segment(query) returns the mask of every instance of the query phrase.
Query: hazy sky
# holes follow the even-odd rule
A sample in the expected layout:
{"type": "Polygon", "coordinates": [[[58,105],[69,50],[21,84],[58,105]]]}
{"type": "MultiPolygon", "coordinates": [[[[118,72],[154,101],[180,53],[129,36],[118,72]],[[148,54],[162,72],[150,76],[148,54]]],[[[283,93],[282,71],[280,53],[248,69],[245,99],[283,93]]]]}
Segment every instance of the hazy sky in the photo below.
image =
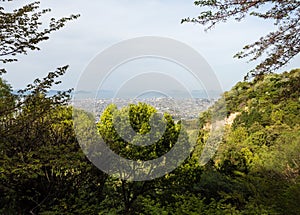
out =
{"type": "MultiPolygon", "coordinates": [[[[50,40],[40,43],[41,51],[29,52],[28,56],[20,56],[18,62],[5,65],[8,71],[4,78],[15,88],[22,88],[32,81],[37,77],[44,77],[48,72],[67,64],[71,67],[63,78],[63,83],[55,89],[75,88],[80,75],[92,59],[103,50],[120,41],[141,36],[154,36],[169,37],[183,42],[197,50],[206,60],[215,72],[224,90],[227,90],[237,82],[243,79],[243,76],[256,64],[252,63],[246,63],[246,59],[242,60],[233,59],[233,55],[240,50],[245,44],[253,42],[273,28],[272,24],[254,18],[250,18],[240,23],[233,21],[218,25],[212,31],[204,32],[204,26],[192,24],[180,24],[182,18],[199,14],[200,9],[193,5],[193,0],[91,0],[87,1],[79,0],[45,1],[41,3],[42,8],[52,8],[49,17],[55,17],[66,16],[70,14],[81,14],[80,18],[67,24],[65,28],[52,34],[50,40]]],[[[283,71],[299,67],[300,57],[298,56],[286,67],[281,70],[283,71]]],[[[31,1],[17,1],[13,3],[1,3],[5,7],[9,5],[22,5],[31,1]]]]}

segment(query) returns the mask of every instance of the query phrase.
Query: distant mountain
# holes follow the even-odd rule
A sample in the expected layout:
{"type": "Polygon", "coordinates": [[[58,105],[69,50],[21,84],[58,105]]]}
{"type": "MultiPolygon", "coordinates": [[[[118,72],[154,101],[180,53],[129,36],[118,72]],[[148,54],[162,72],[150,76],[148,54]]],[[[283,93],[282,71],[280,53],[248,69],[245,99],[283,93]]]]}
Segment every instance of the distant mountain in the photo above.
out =
{"type": "MultiPolygon", "coordinates": [[[[49,90],[47,94],[47,96],[53,96],[59,92],[61,91],[59,90],[49,90]]],[[[17,92],[21,89],[15,89],[17,90],[13,90],[12,93],[16,95],[20,93],[17,92]]],[[[28,93],[27,93],[25,94],[30,94],[28,93]]]]}
{"type": "Polygon", "coordinates": [[[136,92],[119,92],[116,96],[114,91],[110,90],[102,90],[97,92],[89,91],[80,91],[74,92],[77,98],[94,98],[95,96],[100,99],[101,98],[106,99],[116,97],[114,96],[121,98],[130,98],[137,97],[137,96],[141,98],[158,98],[162,97],[183,98],[201,98],[214,99],[220,97],[221,92],[212,91],[208,91],[208,93],[204,90],[194,90],[191,92],[187,92],[176,90],[171,90],[168,92],[164,92],[164,94],[157,92],[153,91],[140,94],[140,95],[136,92]]]}
{"type": "MultiPolygon", "coordinates": [[[[158,98],[162,97],[183,98],[203,98],[212,99],[217,98],[220,96],[220,92],[211,91],[199,90],[194,90],[190,92],[191,93],[177,90],[171,90],[169,91],[164,94],[157,92],[149,92],[138,95],[138,97],[145,98],[158,98]]],[[[111,90],[101,90],[96,92],[94,91],[88,91],[80,90],[82,91],[77,91],[70,93],[78,99],[80,99],[95,98],[95,94],[97,99],[107,99],[114,98],[115,96],[115,92],[111,90]]],[[[117,97],[124,98],[132,98],[137,96],[137,92],[120,92],[122,93],[118,93],[117,97]]],[[[58,93],[61,90],[50,90],[47,94],[48,96],[52,96],[58,93]]],[[[13,94],[18,94],[18,90],[13,90],[13,94]]]]}

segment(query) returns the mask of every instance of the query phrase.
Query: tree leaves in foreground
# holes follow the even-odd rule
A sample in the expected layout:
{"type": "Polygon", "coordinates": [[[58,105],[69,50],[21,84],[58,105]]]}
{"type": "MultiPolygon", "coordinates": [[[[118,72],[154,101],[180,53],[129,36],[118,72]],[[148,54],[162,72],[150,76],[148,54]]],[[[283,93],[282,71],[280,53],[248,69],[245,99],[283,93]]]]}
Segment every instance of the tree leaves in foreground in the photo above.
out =
{"type": "Polygon", "coordinates": [[[67,106],[69,99],[69,94],[65,91],[52,96],[48,96],[48,90],[56,83],[56,79],[66,71],[67,67],[63,67],[54,72],[50,72],[44,79],[36,79],[34,84],[29,84],[27,88],[14,95],[8,85],[1,78],[0,105],[0,194],[0,214],[60,214],[64,213],[75,214],[93,214],[97,210],[101,210],[96,205],[102,201],[102,190],[107,176],[91,164],[84,155],[78,143],[73,129],[72,108],[67,106]],[[7,102],[11,102],[7,107],[7,102]]]}
{"type": "Polygon", "coordinates": [[[57,20],[54,18],[50,18],[49,26],[45,28],[45,23],[42,23],[41,18],[47,13],[51,11],[50,9],[40,9],[40,2],[36,1],[23,6],[19,8],[12,11],[5,11],[5,4],[10,4],[9,2],[3,3],[3,6],[0,6],[0,62],[5,63],[14,61],[18,61],[17,60],[16,56],[20,54],[27,54],[28,50],[39,50],[38,44],[42,41],[49,39],[49,34],[60,29],[65,26],[65,23],[71,20],[75,19],[79,17],[79,15],[72,15],[68,17],[64,17],[57,20]]]}
{"type": "Polygon", "coordinates": [[[290,0],[284,1],[278,0],[272,1],[274,0],[200,0],[193,3],[202,9],[203,9],[199,16],[192,18],[186,18],[181,21],[196,23],[207,26],[206,30],[212,29],[215,25],[233,18],[237,21],[241,21],[248,16],[252,16],[266,20],[271,20],[277,29],[273,32],[267,34],[254,43],[244,46],[243,51],[238,53],[233,57],[240,58],[249,58],[251,62],[262,58],[262,60],[256,67],[256,68],[247,73],[246,78],[275,71],[289,63],[291,59],[295,57],[300,51],[300,0],[290,0]]]}

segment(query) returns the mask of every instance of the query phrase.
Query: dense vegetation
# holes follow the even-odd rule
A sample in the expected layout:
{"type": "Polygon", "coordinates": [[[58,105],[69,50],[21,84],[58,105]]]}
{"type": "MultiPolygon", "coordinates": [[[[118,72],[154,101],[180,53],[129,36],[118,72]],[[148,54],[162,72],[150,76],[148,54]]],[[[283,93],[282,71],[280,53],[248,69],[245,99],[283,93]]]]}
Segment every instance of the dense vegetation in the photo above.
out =
{"type": "MultiPolygon", "coordinates": [[[[223,111],[222,102],[218,102],[210,109],[200,114],[199,121],[200,128],[197,132],[197,144],[191,154],[178,168],[162,177],[152,180],[135,182],[123,180],[100,171],[86,158],[79,145],[74,131],[73,110],[69,105],[70,92],[63,92],[48,97],[48,90],[59,83],[58,78],[68,70],[66,66],[51,72],[43,79],[37,79],[17,94],[13,94],[11,86],[0,77],[0,214],[300,214],[300,79],[300,69],[280,74],[272,74],[266,75],[258,73],[253,81],[239,83],[223,95],[220,101],[226,100],[227,125],[218,151],[205,166],[200,166],[199,159],[210,134],[211,115],[218,110],[223,111]]],[[[155,145],[144,148],[133,146],[120,137],[112,125],[113,115],[121,118],[128,113],[131,125],[136,133],[145,134],[149,131],[149,121],[151,113],[156,113],[156,109],[146,104],[137,104],[118,110],[113,104],[107,108],[97,126],[99,132],[114,151],[127,158],[137,160],[144,160],[156,158],[166,153],[178,140],[180,130],[184,129],[183,122],[175,122],[169,114],[164,115],[166,130],[162,137],[155,145]]],[[[7,12],[0,6],[0,38],[0,63],[16,62],[18,55],[26,54],[28,50],[39,50],[38,44],[42,41],[47,40],[50,33],[59,29],[68,21],[79,16],[51,20],[48,28],[42,29],[41,16],[51,10],[39,10],[39,1],[24,6],[11,12],[7,12]]],[[[184,130],[179,143],[189,146],[191,135],[196,127],[192,126],[192,130],[184,130]]],[[[209,4],[217,1],[202,1],[209,4]]],[[[122,127],[118,129],[126,131],[127,127],[122,127]]],[[[6,70],[1,68],[0,75],[6,70]]]]}
{"type": "MultiPolygon", "coordinates": [[[[226,99],[228,117],[235,116],[234,120],[227,124],[222,142],[216,155],[204,166],[200,166],[198,161],[204,144],[210,134],[208,129],[199,130],[198,144],[190,157],[174,171],[162,177],[150,181],[136,182],[125,181],[105,174],[92,165],[83,154],[76,140],[72,123],[72,109],[62,102],[67,100],[66,95],[47,97],[46,92],[39,89],[50,87],[56,77],[63,74],[64,70],[60,70],[31,86],[21,95],[13,95],[9,85],[1,80],[1,114],[0,177],[0,210],[1,214],[122,214],[300,214],[300,188],[300,113],[300,69],[280,74],[263,75],[250,82],[240,82],[222,96],[226,99]],[[19,107],[11,110],[10,105],[19,107]]],[[[112,113],[118,110],[113,106],[109,106],[98,125],[99,132],[106,138],[110,139],[112,148],[131,159],[147,159],[158,156],[172,146],[172,141],[176,140],[176,134],[181,127],[180,122],[174,123],[171,117],[166,116],[168,128],[165,137],[153,148],[155,152],[148,153],[151,147],[143,151],[136,147],[131,148],[119,138],[111,126],[112,113]]],[[[131,124],[136,132],[145,133],[149,128],[148,120],[151,113],[155,113],[155,109],[144,103],[127,107],[120,111],[120,115],[126,111],[130,113],[131,124]]],[[[201,114],[199,122],[205,128],[210,122],[210,112],[218,106],[217,102],[215,106],[201,114]]],[[[189,141],[187,135],[184,141],[189,141]]]]}
{"type": "MultiPolygon", "coordinates": [[[[258,76],[251,82],[241,82],[237,84],[228,92],[224,94],[227,106],[228,116],[235,116],[234,121],[227,126],[222,143],[217,154],[213,160],[213,170],[211,174],[218,178],[215,179],[220,186],[215,191],[214,200],[218,199],[224,208],[231,204],[231,209],[235,207],[236,213],[243,213],[248,214],[252,213],[261,214],[300,214],[300,208],[297,202],[300,202],[300,183],[299,179],[300,161],[300,135],[299,131],[300,117],[300,93],[299,89],[300,79],[300,70],[296,69],[282,74],[274,74],[258,76]]],[[[206,122],[209,114],[203,114],[201,121],[206,122]]],[[[205,138],[205,131],[201,130],[199,137],[203,136],[201,143],[205,138]]]]}

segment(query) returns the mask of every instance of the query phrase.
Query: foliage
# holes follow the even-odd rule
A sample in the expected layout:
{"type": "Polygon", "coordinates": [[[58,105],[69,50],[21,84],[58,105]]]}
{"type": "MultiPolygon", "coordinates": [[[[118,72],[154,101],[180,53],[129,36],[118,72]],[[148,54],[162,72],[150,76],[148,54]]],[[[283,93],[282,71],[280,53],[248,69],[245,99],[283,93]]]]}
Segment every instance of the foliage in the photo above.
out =
{"type": "Polygon", "coordinates": [[[259,202],[280,214],[285,214],[288,210],[290,214],[298,214],[298,207],[291,206],[297,204],[297,190],[293,194],[287,190],[292,189],[297,189],[300,175],[299,162],[300,137],[299,128],[300,123],[299,112],[300,108],[299,103],[300,94],[299,90],[299,86],[300,69],[295,69],[288,73],[266,75],[255,79],[251,82],[238,83],[231,91],[225,93],[225,96],[229,114],[239,112],[230,128],[227,129],[222,145],[216,157],[216,168],[222,173],[234,179],[242,179],[244,184],[250,184],[254,193],[250,194],[252,201],[259,202]],[[284,200],[280,195],[285,195],[284,200]],[[290,193],[285,196],[286,192],[290,193]]]}
{"type": "MultiPolygon", "coordinates": [[[[183,137],[179,139],[179,133],[184,132],[180,122],[176,124],[170,115],[166,113],[163,117],[156,113],[156,109],[144,103],[138,103],[137,105],[131,104],[119,110],[115,105],[108,106],[101,116],[99,123],[97,124],[99,132],[104,140],[114,152],[123,157],[132,160],[137,160],[144,161],[157,158],[166,153],[176,144],[187,144],[188,140],[188,136],[185,132],[183,137]],[[147,146],[135,145],[141,143],[149,142],[153,144],[147,146]],[[151,127],[151,136],[146,136],[150,131],[151,127]],[[130,121],[126,123],[126,118],[130,121]],[[135,131],[130,131],[132,127],[135,131]]],[[[136,214],[139,210],[144,211],[143,207],[144,201],[151,201],[140,197],[145,195],[158,196],[167,189],[168,190],[174,187],[169,184],[180,184],[181,188],[188,182],[183,179],[193,178],[193,171],[196,167],[191,166],[191,161],[185,163],[180,167],[164,177],[150,181],[138,182],[133,182],[111,178],[107,181],[115,190],[110,192],[117,192],[118,194],[110,195],[110,204],[117,195],[122,200],[124,207],[119,208],[118,212],[129,213],[136,214]],[[187,175],[182,175],[184,171],[187,175]]],[[[116,209],[117,205],[110,205],[116,209]]],[[[120,205],[119,200],[116,204],[120,205]]],[[[136,171],[134,168],[130,171],[136,171]]],[[[164,197],[164,201],[168,199],[164,197]]],[[[150,167],[150,170],[155,167],[150,167]]]]}
{"type": "MultiPolygon", "coordinates": [[[[29,213],[35,214],[45,212],[66,211],[70,212],[92,210],[89,201],[100,201],[102,195],[96,195],[102,188],[107,176],[91,165],[82,152],[78,144],[73,130],[72,115],[72,110],[64,105],[68,100],[68,96],[65,92],[47,98],[47,89],[54,82],[54,78],[59,75],[64,73],[65,68],[49,74],[44,80],[36,81],[36,84],[30,85],[25,89],[23,94],[13,95],[7,97],[15,98],[13,109],[6,110],[4,100],[1,100],[1,112],[1,116],[0,167],[0,191],[2,194],[0,198],[0,213],[13,214],[16,212],[24,214],[29,213]],[[88,194],[87,190],[93,191],[93,195],[88,194]],[[86,205],[81,204],[86,201],[86,205]]],[[[5,89],[9,89],[8,85],[5,89]]]]}
{"type": "Polygon", "coordinates": [[[180,123],[175,124],[172,118],[169,114],[165,114],[163,118],[157,114],[154,108],[144,103],[140,103],[137,105],[130,104],[128,108],[123,108],[119,111],[114,104],[108,107],[101,116],[101,120],[98,124],[98,128],[101,135],[105,142],[109,145],[111,149],[117,153],[117,154],[132,160],[149,160],[157,158],[169,151],[177,141],[181,127],[180,123]],[[155,143],[148,146],[139,147],[139,143],[155,143]],[[126,123],[126,117],[129,117],[130,123],[126,123]],[[142,134],[148,134],[151,127],[151,134],[148,136],[142,134]],[[150,128],[150,117],[153,122],[150,128]],[[133,132],[130,132],[132,126],[133,132]],[[141,133],[142,135],[136,135],[141,133]]]}
{"type": "MultiPolygon", "coordinates": [[[[36,79],[33,84],[29,84],[24,90],[20,90],[17,94],[13,94],[11,86],[4,80],[0,78],[0,155],[0,214],[32,214],[91,213],[99,210],[96,205],[103,199],[101,194],[107,176],[91,165],[86,159],[78,145],[73,131],[72,112],[71,108],[67,106],[70,96],[70,91],[60,92],[53,96],[48,96],[48,89],[61,82],[56,80],[67,71],[67,65],[51,72],[43,79],[36,79]]],[[[47,40],[50,33],[63,27],[67,21],[77,18],[79,15],[72,15],[68,18],[54,19],[50,20],[49,28],[43,28],[41,21],[44,14],[50,11],[49,9],[39,10],[39,2],[33,2],[11,12],[4,11],[4,7],[0,7],[0,24],[1,28],[0,35],[0,54],[2,63],[16,61],[17,54],[26,54],[28,50],[39,50],[38,44],[42,41],[47,40]]],[[[6,71],[1,68],[1,74],[6,71]]]]}
{"type": "MultiPolygon", "coordinates": [[[[198,136],[198,145],[190,156],[178,168],[162,177],[149,181],[134,182],[117,179],[100,171],[87,160],[78,144],[73,130],[72,109],[64,105],[68,100],[68,95],[61,94],[51,97],[47,96],[47,90],[55,83],[54,79],[63,74],[66,68],[62,68],[43,79],[38,80],[18,95],[13,95],[10,86],[3,81],[1,111],[6,114],[1,115],[1,151],[0,167],[1,213],[66,214],[209,214],[298,214],[300,167],[299,146],[300,141],[299,96],[299,70],[295,70],[278,75],[267,75],[246,83],[239,83],[224,95],[228,109],[228,116],[238,112],[232,124],[227,126],[219,151],[213,159],[202,168],[198,161],[209,133],[208,129],[214,107],[201,114],[199,122],[202,128],[198,136]],[[5,100],[10,100],[13,108],[10,112],[4,104],[5,100]]],[[[114,105],[108,106],[97,125],[100,133],[114,151],[127,158],[144,160],[156,158],[170,149],[177,140],[179,130],[183,128],[180,122],[175,123],[170,115],[166,114],[161,119],[155,109],[147,104],[140,103],[119,109],[114,105]],[[153,146],[138,146],[124,140],[119,133],[132,127],[137,135],[150,133],[151,121],[158,116],[155,126],[163,126],[160,122],[164,121],[167,127],[162,136],[153,146]],[[121,120],[128,116],[130,123],[126,124],[121,120]]],[[[184,130],[185,135],[182,142],[190,141],[184,130]]]]}
{"type": "Polygon", "coordinates": [[[36,1],[23,6],[19,8],[12,11],[5,11],[4,5],[0,7],[0,62],[5,63],[14,61],[18,61],[17,60],[16,56],[20,54],[27,54],[28,50],[39,50],[38,44],[42,41],[49,39],[49,34],[53,32],[58,30],[64,26],[67,21],[75,19],[79,17],[79,15],[72,15],[68,17],[61,18],[57,20],[55,18],[51,18],[48,28],[40,29],[43,25],[41,18],[47,13],[51,11],[50,9],[45,9],[39,10],[40,6],[40,2],[36,1]]]}
{"type": "Polygon", "coordinates": [[[233,17],[236,21],[240,21],[246,18],[246,16],[252,16],[266,20],[272,20],[277,29],[273,32],[271,32],[262,37],[257,41],[249,45],[244,46],[243,50],[235,55],[236,58],[242,58],[249,57],[251,62],[263,58],[262,62],[257,65],[255,69],[251,70],[246,77],[249,77],[249,75],[256,76],[263,74],[270,73],[284,66],[294,57],[300,52],[300,40],[298,35],[300,34],[300,27],[299,23],[300,17],[300,2],[297,0],[286,1],[272,0],[220,0],[200,0],[193,3],[202,9],[204,9],[197,18],[186,18],[181,21],[184,22],[190,22],[208,26],[206,30],[210,29],[220,22],[225,22],[233,17]]]}
{"type": "MultiPolygon", "coordinates": [[[[199,122],[201,129],[198,136],[198,144],[191,155],[184,164],[164,177],[150,181],[144,184],[140,182],[128,182],[109,179],[107,185],[114,191],[113,195],[106,199],[103,205],[103,213],[111,212],[113,214],[123,213],[138,214],[287,214],[298,214],[299,188],[299,142],[299,126],[300,122],[299,115],[299,79],[300,69],[280,74],[265,75],[258,77],[251,82],[240,82],[220,99],[225,99],[227,107],[227,116],[235,115],[233,123],[227,126],[218,152],[213,159],[202,168],[199,164],[199,158],[209,135],[209,128],[213,111],[218,108],[219,103],[205,112],[201,113],[199,122]],[[128,196],[136,196],[128,211],[122,209],[115,199],[122,199],[122,183],[128,196]],[[144,187],[148,187],[144,193],[138,193],[144,187]]],[[[134,115],[134,119],[142,124],[131,123],[136,130],[141,132],[143,128],[148,128],[149,115],[143,108],[148,107],[141,104],[131,107],[136,113],[128,111],[130,107],[124,109],[134,115]],[[139,113],[144,117],[138,118],[139,113]]],[[[102,122],[103,126],[111,126],[113,111],[116,115],[123,113],[110,105],[103,119],[110,119],[108,124],[102,122]]],[[[123,157],[129,155],[121,151],[118,144],[119,152],[123,153],[123,157]]],[[[122,142],[119,136],[115,138],[122,142]]],[[[150,112],[155,110],[149,108],[150,112]]]]}
{"type": "MultiPolygon", "coordinates": [[[[51,72],[43,79],[37,79],[23,90],[14,95],[11,86],[0,77],[0,214],[7,214],[232,214],[299,214],[300,176],[300,70],[296,69],[282,74],[259,75],[252,82],[239,82],[208,110],[200,114],[199,121],[190,122],[190,128],[180,121],[175,122],[170,114],[159,115],[155,108],[143,103],[129,105],[121,109],[112,104],[104,112],[96,125],[100,134],[113,151],[126,158],[140,161],[154,159],[168,152],[176,143],[188,147],[190,142],[189,129],[195,130],[195,122],[201,126],[197,136],[197,145],[189,157],[173,171],[153,180],[133,182],[119,179],[102,172],[89,162],[80,148],[73,128],[72,109],[69,105],[70,91],[49,96],[48,91],[55,85],[61,83],[56,80],[68,70],[66,66],[51,72]],[[200,165],[199,160],[205,144],[211,134],[209,130],[213,117],[221,121],[223,116],[235,117],[232,123],[227,124],[218,153],[204,166],[200,165]],[[151,146],[142,144],[155,142],[151,146]],[[154,130],[153,136],[146,135],[154,130]],[[225,100],[227,109],[222,107],[225,100]]],[[[14,62],[16,54],[26,54],[28,49],[38,50],[37,44],[47,38],[49,33],[62,27],[66,21],[78,17],[74,16],[56,21],[51,20],[50,28],[39,31],[42,26],[39,20],[48,10],[37,11],[39,3],[32,3],[11,13],[6,12],[0,7],[1,24],[1,62],[14,62]]],[[[282,1],[271,1],[278,6],[273,15],[277,12],[279,25],[290,15],[284,17],[279,13],[285,5],[289,13],[289,6],[297,6],[298,1],[293,1],[286,4],[282,1]]],[[[201,1],[203,5],[215,6],[218,1],[201,1]]],[[[249,4],[239,15],[243,16],[253,7],[249,4]]],[[[232,0],[228,3],[223,12],[229,11],[232,0]]],[[[81,124],[88,123],[88,118],[82,117],[81,124]]],[[[268,1],[252,2],[261,6],[268,1]]],[[[203,14],[207,19],[210,14],[203,14]]]]}

